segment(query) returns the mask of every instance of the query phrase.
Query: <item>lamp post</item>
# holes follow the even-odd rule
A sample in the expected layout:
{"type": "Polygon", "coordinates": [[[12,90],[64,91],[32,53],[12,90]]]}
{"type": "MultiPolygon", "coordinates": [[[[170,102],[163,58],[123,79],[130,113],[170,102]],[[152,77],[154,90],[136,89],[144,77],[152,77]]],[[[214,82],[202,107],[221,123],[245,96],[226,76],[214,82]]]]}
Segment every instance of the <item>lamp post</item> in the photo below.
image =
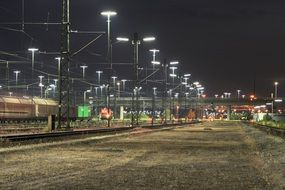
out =
{"type": "Polygon", "coordinates": [[[154,87],[153,86],[153,91],[152,106],[152,126],[154,124],[155,112],[155,103],[156,89],[158,88],[154,87]]]}
{"type": "Polygon", "coordinates": [[[39,82],[42,83],[42,81],[44,77],[44,76],[41,75],[37,77],[40,79],[39,82]]]}
{"type": "Polygon", "coordinates": [[[122,90],[125,91],[125,82],[128,80],[125,79],[120,80],[122,81],[123,85],[122,84],[123,88],[122,90]]]}
{"type": "Polygon", "coordinates": [[[86,93],[90,93],[92,91],[89,89],[85,91],[84,92],[84,107],[86,104],[86,93]]]}
{"type": "MultiPolygon", "coordinates": [[[[35,56],[35,52],[39,50],[36,48],[29,48],[28,51],[30,51],[32,54],[32,58],[31,62],[32,66],[31,64],[32,72],[32,82],[33,84],[34,76],[34,70],[35,56]]],[[[32,88],[32,96],[34,96],[34,88],[32,88]]]]}
{"type": "Polygon", "coordinates": [[[103,88],[105,88],[105,85],[104,84],[100,86],[100,96],[102,97],[103,92],[103,88]]]}
{"type": "Polygon", "coordinates": [[[41,90],[41,99],[43,96],[43,89],[42,89],[44,86],[42,83],[44,76],[40,75],[39,77],[38,75],[39,81],[39,86],[41,90]]]}
{"type": "Polygon", "coordinates": [[[114,11],[105,11],[101,12],[102,17],[103,16],[106,16],[107,18],[107,25],[108,37],[107,35],[108,40],[107,38],[108,46],[107,55],[108,63],[110,63],[110,67],[112,70],[112,65],[110,61],[111,61],[110,53],[111,41],[111,17],[116,15],[118,14],[114,11]]]}
{"type": "Polygon", "coordinates": [[[60,77],[60,71],[61,61],[61,57],[56,57],[55,60],[57,60],[58,64],[58,81],[60,77]]]}
{"type": "MultiPolygon", "coordinates": [[[[140,124],[139,123],[139,87],[139,46],[141,42],[139,38],[139,37],[138,33],[134,33],[132,43],[134,47],[134,76],[135,82],[133,86],[134,86],[134,89],[137,89],[136,96],[136,119],[136,125],[140,124]]],[[[155,39],[155,37],[145,37],[144,39],[143,37],[143,42],[147,42],[154,41],[155,39]]],[[[134,121],[133,118],[132,116],[132,118],[132,126],[134,121]]],[[[134,98],[134,90],[133,92],[133,96],[132,101],[134,98]]],[[[132,104],[133,109],[134,108],[134,104],[132,104]]]]}
{"type": "Polygon", "coordinates": [[[113,86],[115,90],[116,82],[117,77],[115,76],[110,77],[113,79],[113,86]]]}
{"type": "Polygon", "coordinates": [[[278,85],[279,83],[278,82],[274,82],[275,88],[275,99],[277,99],[278,95],[277,96],[278,85]]]}
{"type": "Polygon", "coordinates": [[[100,86],[101,74],[104,72],[102,71],[96,71],[96,72],[98,75],[98,83],[100,86]]]}
{"type": "Polygon", "coordinates": [[[16,73],[15,74],[16,86],[18,85],[18,75],[22,72],[17,70],[12,72],[16,73]]]}
{"type": "Polygon", "coordinates": [[[28,51],[32,52],[32,63],[31,61],[32,65],[32,72],[34,69],[35,56],[34,56],[36,51],[38,51],[38,49],[36,48],[29,48],[28,51]]]}
{"type": "Polygon", "coordinates": [[[43,95],[43,88],[45,86],[41,83],[39,83],[40,91],[40,96],[42,99],[43,95]]]}
{"type": "Polygon", "coordinates": [[[161,50],[153,49],[148,50],[153,53],[153,60],[151,61],[156,61],[156,53],[159,53],[160,51],[161,50]]]}
{"type": "Polygon", "coordinates": [[[82,68],[82,76],[84,80],[85,78],[85,72],[88,67],[89,66],[84,65],[79,67],[82,68]]]}
{"type": "Polygon", "coordinates": [[[117,82],[118,90],[118,98],[120,98],[120,86],[121,86],[120,82],[117,82]]]}
{"type": "MultiPolygon", "coordinates": [[[[113,16],[117,15],[117,13],[113,11],[104,11],[100,14],[107,17],[107,21],[108,39],[107,38],[108,43],[107,56],[107,60],[110,65],[110,71],[108,73],[108,82],[109,80],[107,87],[107,97],[106,101],[108,110],[108,113],[110,113],[110,78],[111,74],[113,67],[112,69],[111,47],[111,16],[113,16]]],[[[110,119],[108,119],[108,127],[110,127],[110,119]]]]}
{"type": "Polygon", "coordinates": [[[240,99],[240,96],[241,90],[237,90],[238,99],[240,99]]]}

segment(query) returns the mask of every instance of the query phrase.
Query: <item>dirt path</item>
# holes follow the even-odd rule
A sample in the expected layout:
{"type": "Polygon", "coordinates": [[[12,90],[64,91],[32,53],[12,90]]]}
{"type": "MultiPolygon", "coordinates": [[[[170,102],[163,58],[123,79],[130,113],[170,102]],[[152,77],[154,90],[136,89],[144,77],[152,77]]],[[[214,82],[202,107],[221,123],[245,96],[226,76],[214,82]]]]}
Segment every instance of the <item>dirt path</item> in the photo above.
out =
{"type": "Polygon", "coordinates": [[[22,151],[0,152],[0,189],[280,189],[285,188],[285,141],[277,137],[269,136],[257,130],[236,122],[211,122],[173,130],[143,134],[139,133],[126,137],[118,137],[105,140],[93,140],[69,144],[60,144],[56,146],[40,146],[22,151]]]}

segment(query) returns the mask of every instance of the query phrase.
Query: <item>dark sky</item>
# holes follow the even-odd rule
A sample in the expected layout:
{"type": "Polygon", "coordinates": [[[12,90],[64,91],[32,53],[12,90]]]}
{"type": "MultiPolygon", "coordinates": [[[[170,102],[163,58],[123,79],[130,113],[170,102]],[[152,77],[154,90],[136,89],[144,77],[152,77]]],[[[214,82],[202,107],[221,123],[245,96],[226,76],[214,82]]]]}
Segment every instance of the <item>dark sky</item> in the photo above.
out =
{"type": "MultiPolygon", "coordinates": [[[[220,94],[226,91],[234,93],[240,88],[245,94],[253,92],[254,77],[256,81],[256,91],[258,95],[267,96],[273,91],[273,83],[276,79],[280,82],[279,93],[284,96],[285,79],[284,75],[285,51],[285,1],[279,0],[150,0],[71,0],[71,10],[72,30],[84,30],[101,31],[106,30],[106,19],[100,15],[101,11],[109,8],[118,12],[117,16],[112,19],[112,36],[126,36],[131,37],[132,32],[137,32],[142,35],[154,35],[157,39],[156,43],[142,45],[140,51],[140,64],[144,65],[150,62],[151,56],[147,49],[154,48],[160,49],[161,52],[158,57],[161,61],[165,59],[170,60],[176,59],[181,62],[180,67],[182,71],[192,74],[192,80],[200,80],[206,88],[207,94],[220,94]]],[[[59,51],[60,43],[59,33],[60,26],[50,26],[48,30],[42,26],[25,26],[25,31],[36,39],[33,43],[23,34],[0,29],[0,51],[19,52],[23,57],[28,57],[26,49],[32,45],[36,46],[43,51],[59,51]]],[[[48,13],[50,22],[60,22],[61,5],[59,0],[25,0],[25,22],[46,22],[48,13]]],[[[89,64],[88,74],[95,77],[95,70],[101,67],[94,63],[104,62],[103,56],[106,52],[106,36],[104,36],[84,52],[76,57],[76,60],[89,64]]],[[[1,0],[0,5],[0,22],[21,22],[21,0],[1,0]]],[[[132,50],[129,44],[114,44],[114,62],[132,62],[132,50]]],[[[72,35],[72,50],[75,51],[96,36],[90,35],[72,35]]],[[[44,62],[42,68],[54,58],[40,54],[38,58],[44,62]]],[[[132,71],[119,66],[118,71],[124,70],[123,74],[127,78],[132,71]]],[[[14,58],[0,54],[0,59],[8,59],[13,60],[14,58]]],[[[20,26],[7,25],[8,27],[20,29],[20,26]]]]}

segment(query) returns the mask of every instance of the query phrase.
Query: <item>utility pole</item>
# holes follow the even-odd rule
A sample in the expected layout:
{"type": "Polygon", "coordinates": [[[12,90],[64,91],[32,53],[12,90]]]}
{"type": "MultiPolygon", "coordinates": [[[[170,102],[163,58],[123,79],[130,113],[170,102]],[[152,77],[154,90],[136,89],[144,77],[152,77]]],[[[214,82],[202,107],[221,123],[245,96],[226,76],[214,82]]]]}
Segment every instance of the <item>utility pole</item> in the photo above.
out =
{"type": "Polygon", "coordinates": [[[69,13],[70,7],[70,0],[62,0],[62,19],[61,40],[61,61],[59,75],[59,99],[58,120],[58,128],[61,128],[62,124],[62,119],[66,119],[66,128],[70,128],[70,88],[69,77],[70,55],[70,17],[69,13]]]}

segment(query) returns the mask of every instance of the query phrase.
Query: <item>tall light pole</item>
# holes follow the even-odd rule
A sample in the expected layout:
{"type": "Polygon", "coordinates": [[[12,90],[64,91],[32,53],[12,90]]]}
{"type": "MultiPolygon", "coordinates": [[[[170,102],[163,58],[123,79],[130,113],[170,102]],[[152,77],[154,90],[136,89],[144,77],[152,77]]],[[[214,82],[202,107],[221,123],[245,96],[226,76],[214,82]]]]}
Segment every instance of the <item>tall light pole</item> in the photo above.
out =
{"type": "Polygon", "coordinates": [[[92,91],[89,89],[85,91],[84,92],[84,107],[86,104],[86,93],[90,93],[92,91]]]}
{"type": "MultiPolygon", "coordinates": [[[[134,99],[134,95],[136,95],[136,125],[140,124],[139,123],[139,90],[138,90],[139,88],[139,46],[141,42],[139,38],[139,37],[138,33],[134,33],[132,42],[134,49],[134,76],[135,82],[133,86],[133,96],[132,100],[134,99]],[[138,91],[135,93],[134,90],[138,91]]],[[[155,39],[155,37],[147,37],[142,39],[144,40],[142,41],[147,42],[154,41],[155,39]]],[[[134,119],[132,116],[132,126],[134,123],[134,119]]],[[[132,103],[132,108],[134,108],[134,103],[132,103]]],[[[134,112],[134,109],[133,110],[134,112]]]]}
{"type": "Polygon", "coordinates": [[[42,83],[42,81],[44,77],[44,76],[41,75],[37,77],[40,79],[39,82],[42,83]]]}
{"type": "Polygon", "coordinates": [[[58,64],[58,80],[60,76],[60,69],[61,61],[61,57],[56,57],[55,60],[57,60],[58,64]]]}
{"type": "Polygon", "coordinates": [[[95,87],[95,95],[98,96],[98,88],[100,87],[95,87]]]}
{"type": "Polygon", "coordinates": [[[16,86],[18,85],[18,75],[22,72],[17,70],[12,72],[16,73],[15,74],[16,86]]]}
{"type": "Polygon", "coordinates": [[[277,99],[278,95],[277,96],[278,85],[279,83],[278,82],[274,82],[275,88],[275,99],[277,99]]]}
{"type": "Polygon", "coordinates": [[[120,82],[117,82],[118,90],[118,98],[120,98],[120,84],[121,86],[120,82]]]}
{"type": "Polygon", "coordinates": [[[238,99],[240,99],[240,96],[241,90],[237,90],[238,99]]]}
{"type": "Polygon", "coordinates": [[[172,77],[172,88],[174,88],[174,78],[178,76],[173,72],[177,69],[177,65],[180,63],[177,61],[171,61],[170,63],[170,67],[168,67],[172,70],[172,74],[171,72],[170,77],[172,77]]]}
{"type": "Polygon", "coordinates": [[[155,112],[155,103],[156,89],[158,88],[154,87],[153,86],[153,91],[152,106],[152,126],[154,124],[155,112]]]}
{"type": "MultiPolygon", "coordinates": [[[[32,74],[32,82],[31,83],[35,82],[33,81],[34,79],[34,70],[35,56],[35,52],[39,50],[36,48],[29,48],[28,51],[30,51],[32,54],[32,58],[31,62],[32,66],[31,64],[32,74]]],[[[34,88],[32,88],[32,96],[34,96],[34,88]]]]}
{"type": "Polygon", "coordinates": [[[79,67],[82,68],[82,76],[84,80],[85,78],[85,72],[88,67],[89,66],[84,65],[79,67]]]}
{"type": "Polygon", "coordinates": [[[116,82],[117,77],[115,76],[110,77],[113,79],[113,86],[115,90],[116,82]]]}
{"type": "Polygon", "coordinates": [[[153,53],[153,60],[151,61],[156,61],[156,53],[159,53],[160,51],[161,50],[153,49],[148,50],[153,53]]]}
{"type": "Polygon", "coordinates": [[[98,82],[99,86],[100,84],[101,80],[100,82],[101,78],[101,73],[102,75],[103,71],[96,71],[96,72],[98,75],[98,82]]]}
{"type": "Polygon", "coordinates": [[[122,84],[123,88],[122,90],[125,91],[125,82],[128,80],[125,79],[120,80],[122,81],[123,85],[122,84]]]}
{"type": "Polygon", "coordinates": [[[43,95],[43,88],[45,86],[41,83],[39,83],[40,91],[40,96],[42,99],[43,95]]]}
{"type": "Polygon", "coordinates": [[[35,52],[39,50],[36,48],[29,48],[28,51],[30,51],[32,54],[32,58],[31,62],[32,66],[32,74],[34,70],[35,56],[35,52]]]}
{"type": "MultiPolygon", "coordinates": [[[[101,12],[101,15],[106,16],[107,18],[108,36],[108,45],[107,56],[107,60],[110,66],[110,71],[108,73],[108,82],[109,80],[107,87],[107,103],[108,113],[110,113],[110,78],[111,74],[113,67],[112,69],[111,47],[111,16],[113,16],[117,15],[117,13],[113,11],[105,11],[101,12]]],[[[108,119],[108,127],[110,127],[110,119],[108,119]]]]}

